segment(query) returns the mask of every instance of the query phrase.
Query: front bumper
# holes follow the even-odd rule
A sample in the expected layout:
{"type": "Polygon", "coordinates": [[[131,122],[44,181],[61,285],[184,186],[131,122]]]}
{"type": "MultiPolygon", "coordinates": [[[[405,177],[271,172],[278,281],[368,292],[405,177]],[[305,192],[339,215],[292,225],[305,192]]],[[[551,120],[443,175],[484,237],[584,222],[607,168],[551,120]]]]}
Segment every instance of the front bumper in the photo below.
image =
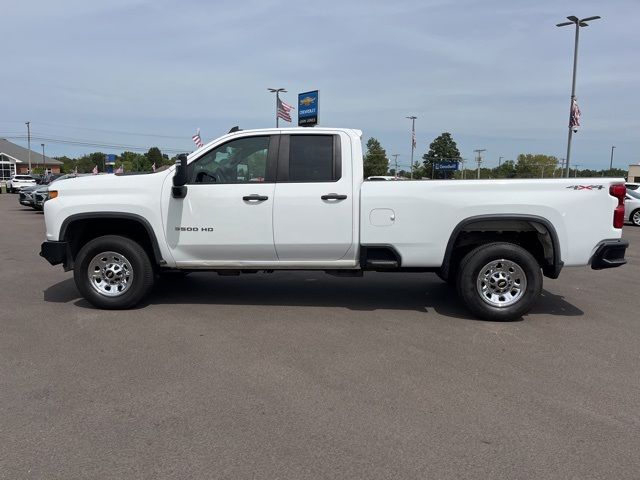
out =
{"type": "Polygon", "coordinates": [[[44,258],[52,265],[64,264],[66,266],[68,258],[71,258],[68,242],[60,241],[46,241],[42,243],[41,248],[40,256],[44,258]]]}
{"type": "Polygon", "coordinates": [[[615,239],[611,240],[605,240],[599,243],[594,254],[591,259],[591,268],[595,270],[618,267],[627,263],[625,256],[625,251],[629,245],[629,241],[621,239],[615,239]]]}

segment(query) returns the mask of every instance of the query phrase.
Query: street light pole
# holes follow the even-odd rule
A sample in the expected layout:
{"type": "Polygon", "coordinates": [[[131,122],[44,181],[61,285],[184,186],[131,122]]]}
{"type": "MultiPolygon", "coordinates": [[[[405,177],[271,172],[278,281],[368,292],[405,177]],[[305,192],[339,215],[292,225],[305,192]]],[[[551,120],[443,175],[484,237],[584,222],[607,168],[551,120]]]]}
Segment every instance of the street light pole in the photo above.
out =
{"type": "Polygon", "coordinates": [[[31,172],[32,167],[31,164],[31,158],[30,139],[31,139],[30,134],[30,121],[28,121],[24,123],[27,125],[28,135],[28,159],[29,175],[31,172]]]}
{"type": "Polygon", "coordinates": [[[41,143],[42,151],[42,157],[43,169],[44,173],[46,173],[46,169],[45,154],[45,144],[43,143],[41,143]]]}
{"type": "Polygon", "coordinates": [[[473,151],[478,154],[476,159],[477,163],[477,179],[480,179],[480,167],[482,162],[481,153],[487,150],[485,149],[477,149],[473,151]]]}
{"type": "Polygon", "coordinates": [[[393,154],[394,159],[395,171],[394,169],[395,175],[394,175],[397,179],[398,177],[398,158],[399,154],[393,154]]]}
{"type": "Polygon", "coordinates": [[[286,89],[282,88],[268,88],[268,91],[276,94],[276,128],[278,128],[279,124],[278,109],[280,101],[279,98],[279,93],[287,93],[286,89]]]}
{"type": "Polygon", "coordinates": [[[571,119],[573,111],[573,106],[575,99],[576,76],[577,68],[577,62],[579,38],[579,34],[580,28],[588,26],[587,21],[595,20],[602,18],[599,16],[594,16],[581,19],[574,16],[570,16],[566,18],[570,21],[557,24],[556,26],[559,27],[570,25],[575,25],[574,57],[573,62],[572,87],[570,102],[570,109],[566,160],[566,177],[569,178],[570,168],[570,159],[573,128],[571,124],[571,119]]]}
{"type": "Polygon", "coordinates": [[[611,148],[610,168],[610,172],[612,169],[613,160],[614,154],[614,149],[617,147],[613,146],[611,148]]]}
{"type": "Polygon", "coordinates": [[[409,116],[405,118],[412,120],[412,124],[411,155],[411,161],[410,178],[413,179],[414,159],[414,153],[416,144],[415,139],[415,120],[418,118],[415,116],[409,116]]]}

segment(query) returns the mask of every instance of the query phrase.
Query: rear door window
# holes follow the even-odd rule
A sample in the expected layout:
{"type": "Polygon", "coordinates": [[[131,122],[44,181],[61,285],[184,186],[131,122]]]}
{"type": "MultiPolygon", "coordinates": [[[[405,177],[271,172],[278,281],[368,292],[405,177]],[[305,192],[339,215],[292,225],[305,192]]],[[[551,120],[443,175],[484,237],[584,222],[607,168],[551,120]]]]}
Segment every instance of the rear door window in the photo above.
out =
{"type": "Polygon", "coordinates": [[[289,182],[332,182],[340,179],[340,172],[336,172],[334,160],[334,135],[291,135],[289,146],[289,182]]]}

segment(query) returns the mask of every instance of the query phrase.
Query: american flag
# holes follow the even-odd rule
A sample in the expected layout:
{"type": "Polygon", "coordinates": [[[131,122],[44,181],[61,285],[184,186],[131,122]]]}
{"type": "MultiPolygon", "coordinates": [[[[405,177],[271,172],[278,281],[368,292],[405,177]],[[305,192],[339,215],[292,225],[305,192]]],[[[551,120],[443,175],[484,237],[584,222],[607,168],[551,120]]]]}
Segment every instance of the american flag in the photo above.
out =
{"type": "Polygon", "coordinates": [[[195,135],[192,138],[192,139],[198,148],[200,148],[204,146],[200,136],[200,129],[198,128],[195,135]]]}
{"type": "Polygon", "coordinates": [[[575,134],[580,126],[580,117],[581,113],[575,97],[572,101],[570,120],[569,127],[573,130],[575,134]]]}
{"type": "Polygon", "coordinates": [[[116,169],[115,174],[123,174],[124,172],[123,166],[121,166],[116,169]]]}
{"type": "Polygon", "coordinates": [[[92,171],[93,175],[97,175],[98,173],[98,167],[99,166],[95,165],[92,171]]]}
{"type": "Polygon", "coordinates": [[[292,120],[290,115],[290,111],[294,109],[294,107],[286,103],[279,98],[278,97],[278,102],[277,117],[278,117],[288,122],[291,122],[292,120]]]}

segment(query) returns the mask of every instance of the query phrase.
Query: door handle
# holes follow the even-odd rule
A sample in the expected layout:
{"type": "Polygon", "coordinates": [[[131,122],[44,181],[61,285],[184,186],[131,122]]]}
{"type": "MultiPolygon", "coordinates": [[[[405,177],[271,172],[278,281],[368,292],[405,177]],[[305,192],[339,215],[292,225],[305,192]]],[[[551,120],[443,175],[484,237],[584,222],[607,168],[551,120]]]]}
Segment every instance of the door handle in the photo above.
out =
{"type": "Polygon", "coordinates": [[[253,201],[258,202],[260,202],[268,200],[268,196],[266,196],[255,194],[251,194],[253,195],[244,196],[242,197],[244,201],[249,202],[253,201]]]}
{"type": "Polygon", "coordinates": [[[323,200],[343,200],[347,199],[347,195],[343,194],[329,193],[331,194],[326,194],[321,196],[322,201],[323,200]]]}

